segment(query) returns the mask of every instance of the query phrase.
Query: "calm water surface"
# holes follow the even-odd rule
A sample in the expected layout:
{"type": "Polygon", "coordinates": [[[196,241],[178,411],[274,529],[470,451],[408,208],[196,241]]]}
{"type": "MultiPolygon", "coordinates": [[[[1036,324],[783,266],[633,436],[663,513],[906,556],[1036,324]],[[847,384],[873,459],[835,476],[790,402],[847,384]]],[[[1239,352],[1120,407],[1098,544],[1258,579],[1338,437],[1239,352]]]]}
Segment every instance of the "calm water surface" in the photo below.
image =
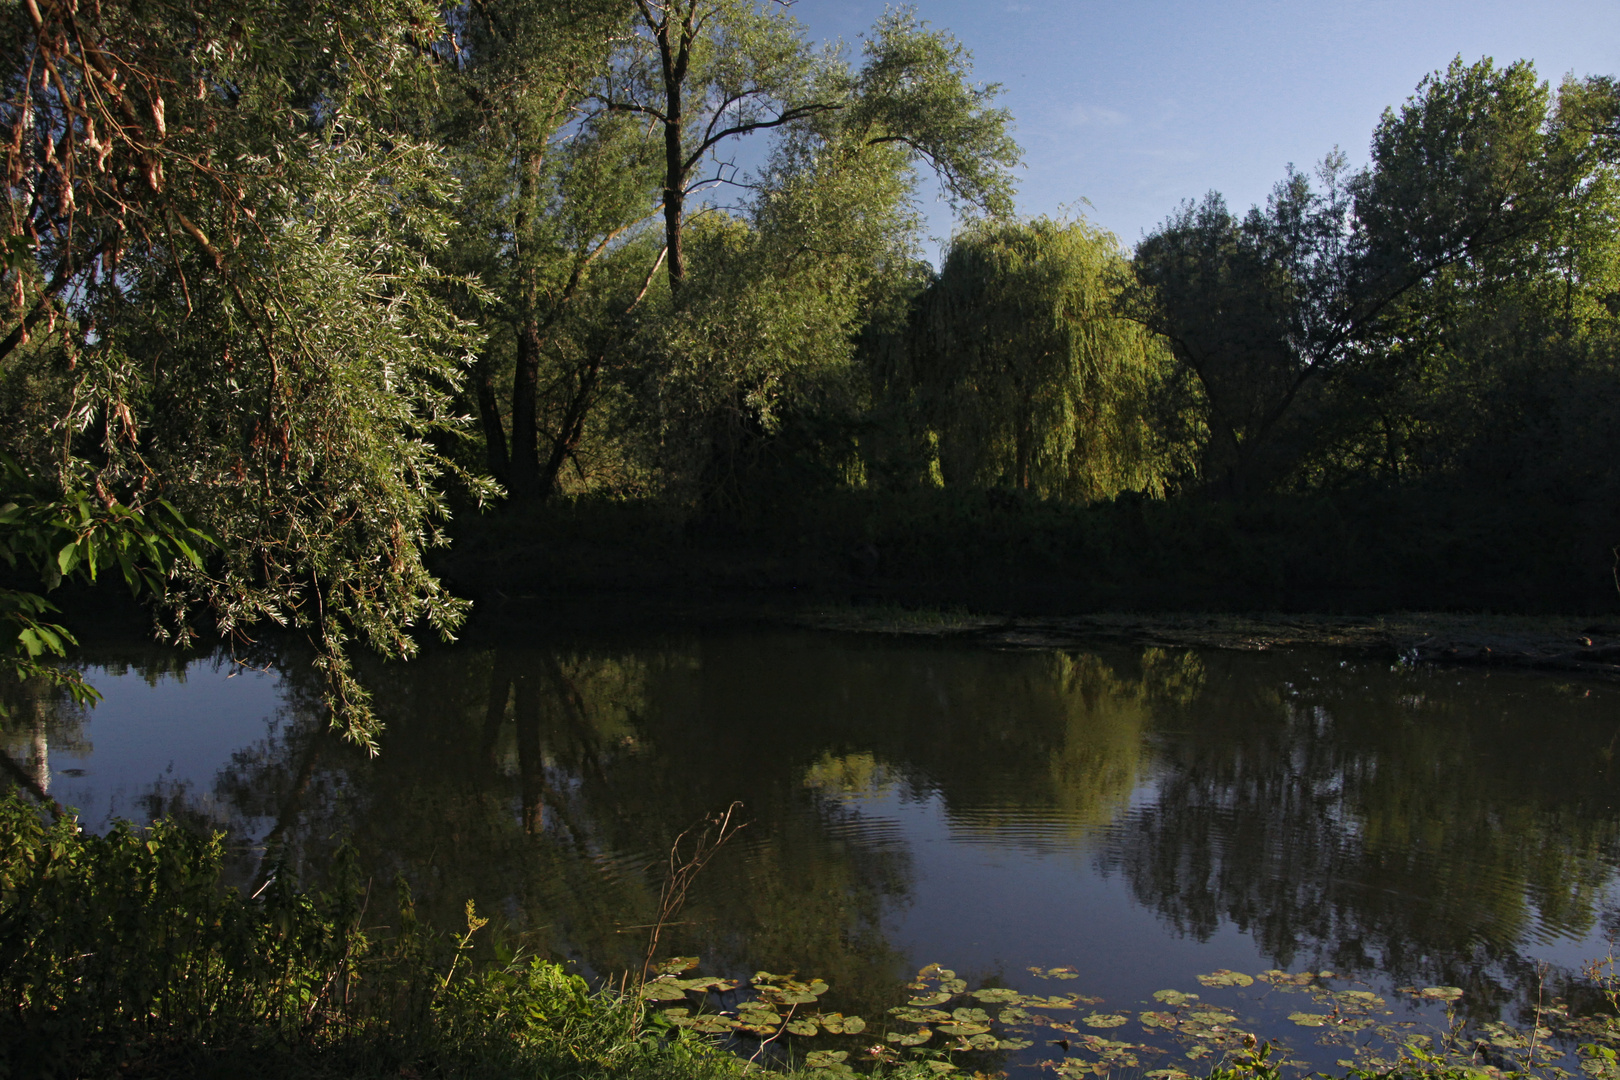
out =
{"type": "Polygon", "coordinates": [[[1517,1019],[1620,933],[1620,825],[1614,757],[1620,737],[1620,692],[1541,676],[1389,666],[1315,651],[1257,654],[1140,649],[999,651],[972,645],[783,630],[510,639],[459,646],[368,673],[388,728],[380,757],[371,761],[320,730],[309,671],[291,656],[262,671],[144,651],[90,655],[88,677],[107,697],[92,713],[42,704],[7,721],[6,746],[92,827],[172,812],[230,832],[236,880],[252,883],[267,847],[281,850],[314,879],[342,840],[353,842],[372,881],[410,880],[428,915],[454,926],[469,897],[532,948],[601,975],[639,967],[666,853],[681,830],[738,799],[749,825],[705,870],[664,951],[701,956],[706,974],[796,971],[830,981],[829,1008],[880,1018],[921,965],[938,961],[970,983],[1101,998],[1091,1009],[1130,1019],[1116,1028],[1040,1032],[1001,1065],[1081,1057],[1083,1034],[1164,1045],[1164,1056],[1142,1053],[1142,1070],[1175,1064],[1187,1048],[1136,1022],[1162,988],[1196,992],[1324,1065],[1349,1052],[1286,1020],[1310,1000],[1265,989],[1201,987],[1195,977],[1214,971],[1333,971],[1336,989],[1366,989],[1388,999],[1385,1021],[1437,1021],[1443,1007],[1397,993],[1400,987],[1461,986],[1464,1016],[1517,1019]],[[1072,967],[1075,979],[1035,979],[1028,968],[1072,967]]]}

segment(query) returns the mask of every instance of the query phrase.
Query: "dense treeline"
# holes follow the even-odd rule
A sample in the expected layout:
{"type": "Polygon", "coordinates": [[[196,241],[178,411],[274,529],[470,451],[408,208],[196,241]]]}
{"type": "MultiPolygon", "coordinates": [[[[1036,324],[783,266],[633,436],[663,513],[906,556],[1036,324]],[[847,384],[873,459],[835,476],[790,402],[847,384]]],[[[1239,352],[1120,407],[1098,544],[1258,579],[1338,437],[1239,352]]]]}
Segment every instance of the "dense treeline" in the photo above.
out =
{"type": "Polygon", "coordinates": [[[1365,171],[1334,150],[1311,175],[1289,168],[1266,204],[1239,216],[1216,193],[1178,208],[1132,252],[1086,222],[1014,215],[1010,124],[954,39],[903,10],[887,13],[854,50],[814,48],[783,7],[746,0],[505,0],[444,8],[419,0],[215,7],[188,0],[7,0],[3,132],[8,201],[0,413],[7,486],[0,547],[19,575],[1,598],[25,671],[64,641],[37,589],[110,567],[159,601],[168,634],[237,633],[266,620],[298,627],[318,645],[333,702],[363,740],[370,715],[346,656],[349,641],[408,656],[420,624],[450,635],[466,614],[425,560],[454,535],[453,584],[502,588],[726,578],[720,567],[756,565],[750,584],[836,584],[854,576],[947,598],[1044,595],[1046,603],[1437,604],[1602,607],[1620,524],[1620,496],[1610,464],[1620,446],[1620,85],[1599,76],[1548,87],[1527,64],[1453,63],[1379,121],[1365,171]],[[937,271],[920,259],[918,199],[934,182],[964,217],[937,271]]]}

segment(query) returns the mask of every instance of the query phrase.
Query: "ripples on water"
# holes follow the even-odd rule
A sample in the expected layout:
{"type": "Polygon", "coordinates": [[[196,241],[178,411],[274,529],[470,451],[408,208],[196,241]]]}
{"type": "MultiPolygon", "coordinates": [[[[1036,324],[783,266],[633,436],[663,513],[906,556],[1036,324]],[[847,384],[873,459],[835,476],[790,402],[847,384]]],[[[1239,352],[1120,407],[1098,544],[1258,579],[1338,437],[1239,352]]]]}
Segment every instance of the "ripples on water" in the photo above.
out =
{"type": "Polygon", "coordinates": [[[1538,677],[1389,667],[1322,654],[1231,654],[1129,649],[1023,652],[802,633],[472,643],[370,673],[388,729],[379,761],[369,761],[319,731],[309,670],[286,656],[272,675],[150,652],[90,657],[89,678],[108,698],[91,714],[52,702],[12,712],[5,745],[93,825],[167,811],[232,832],[238,880],[251,881],[265,845],[279,847],[316,877],[339,836],[353,839],[374,879],[406,875],[428,915],[453,924],[470,896],[531,946],[602,973],[637,967],[669,845],[684,827],[740,798],[751,823],[708,869],[668,940],[671,951],[703,955],[707,971],[800,970],[832,981],[838,1009],[881,1015],[919,965],[933,961],[1035,992],[1025,968],[1073,965],[1080,977],[1062,988],[1102,996],[1111,1008],[1145,1009],[1158,988],[1194,989],[1200,972],[1329,969],[1386,993],[1401,984],[1462,986],[1477,1017],[1511,1014],[1536,991],[1538,961],[1552,962],[1555,981],[1598,953],[1620,926],[1615,887],[1620,838],[1613,791],[1620,697],[1612,688],[1538,677]]]}

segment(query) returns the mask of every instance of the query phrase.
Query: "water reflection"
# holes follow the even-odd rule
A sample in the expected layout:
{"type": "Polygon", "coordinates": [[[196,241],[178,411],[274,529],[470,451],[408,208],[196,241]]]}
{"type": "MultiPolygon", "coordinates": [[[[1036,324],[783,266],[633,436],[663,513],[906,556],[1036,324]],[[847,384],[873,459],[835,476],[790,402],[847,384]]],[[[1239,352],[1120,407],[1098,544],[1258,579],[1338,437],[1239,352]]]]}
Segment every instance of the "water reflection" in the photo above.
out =
{"type": "MultiPolygon", "coordinates": [[[[151,788],[148,810],[192,811],[238,837],[240,881],[252,883],[263,850],[315,877],[346,838],[377,887],[403,876],[420,895],[424,915],[454,926],[468,897],[534,950],[573,957],[600,974],[639,967],[666,851],[682,828],[739,799],[751,824],[704,873],[679,924],[665,932],[670,951],[704,955],[708,971],[798,970],[833,982],[841,1010],[873,1013],[900,999],[899,982],[932,959],[1013,981],[1026,964],[1076,964],[1088,991],[1127,1005],[1216,966],[1333,968],[1385,984],[1459,984],[1483,1012],[1533,993],[1535,957],[1571,964],[1616,926],[1615,872],[1620,853],[1613,789],[1620,711],[1612,688],[1467,672],[1403,669],[1315,654],[1253,655],[1135,649],[1009,652],[793,632],[497,642],[462,646],[366,672],[389,728],[376,761],[326,735],[298,657],[281,656],[281,711],[216,774],[174,777],[151,788]]],[[[6,752],[47,781],[72,739],[85,755],[98,719],[38,701],[5,721],[6,752]]]]}

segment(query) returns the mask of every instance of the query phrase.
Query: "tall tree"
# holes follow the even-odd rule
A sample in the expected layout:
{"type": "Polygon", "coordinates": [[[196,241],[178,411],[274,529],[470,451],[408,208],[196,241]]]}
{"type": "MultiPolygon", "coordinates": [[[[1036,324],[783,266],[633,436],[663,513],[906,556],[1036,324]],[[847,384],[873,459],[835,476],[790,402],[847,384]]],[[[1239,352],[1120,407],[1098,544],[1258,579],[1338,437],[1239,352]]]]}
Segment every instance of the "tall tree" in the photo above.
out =
{"type": "Polygon", "coordinates": [[[472,382],[491,474],[519,498],[542,498],[551,491],[560,465],[578,444],[580,416],[588,412],[601,380],[602,349],[580,356],[572,331],[579,308],[592,309],[593,275],[612,247],[653,211],[646,194],[655,181],[653,149],[642,127],[624,117],[580,118],[580,107],[631,12],[621,0],[563,3],[556,0],[491,0],[454,11],[442,55],[449,71],[437,129],[466,185],[455,245],[459,268],[477,275],[494,289],[493,301],[472,305],[469,311],[489,333],[472,382]],[[505,395],[496,386],[510,377],[505,395]]]}
{"type": "Polygon", "coordinates": [[[1172,363],[1158,339],[1117,312],[1118,295],[1129,266],[1114,237],[1085,223],[1037,219],[1026,222],[981,222],[961,232],[953,240],[938,277],[919,302],[909,353],[928,423],[936,435],[943,480],[949,484],[1001,485],[1053,497],[1087,500],[1111,496],[1124,489],[1162,492],[1166,476],[1176,469],[1173,450],[1156,434],[1152,413],[1172,363]]]}
{"type": "Polygon", "coordinates": [[[633,36],[616,57],[596,98],[603,108],[645,116],[662,131],[664,167],[661,195],[671,287],[678,292],[687,279],[687,262],[683,242],[688,200],[697,188],[734,178],[736,169],[721,154],[736,139],[766,130],[835,117],[865,146],[899,145],[934,170],[953,199],[998,213],[1011,209],[1011,188],[1007,170],[1017,161],[1017,148],[1005,131],[1009,115],[988,106],[997,88],[975,88],[967,82],[967,59],[961,47],[942,34],[928,32],[908,9],[886,14],[865,46],[861,71],[852,74],[833,52],[814,53],[803,39],[802,27],[779,5],[749,0],[637,0],[639,19],[633,36]]]}
{"type": "Polygon", "coordinates": [[[1561,196],[1591,164],[1588,155],[1564,152],[1548,116],[1549,93],[1526,61],[1498,69],[1489,59],[1468,66],[1460,61],[1425,79],[1401,110],[1387,110],[1373,138],[1371,169],[1351,176],[1336,152],[1320,168],[1321,190],[1291,169],[1265,206],[1238,221],[1215,195],[1199,206],[1187,205],[1139,245],[1140,318],[1166,338],[1204,387],[1212,429],[1208,479],[1235,492],[1276,483],[1289,474],[1311,436],[1295,421],[1327,380],[1365,368],[1381,354],[1374,341],[1396,333],[1408,294],[1456,267],[1478,264],[1545,230],[1558,214],[1561,196]]]}
{"type": "MultiPolygon", "coordinates": [[[[1008,167],[1017,157],[1004,113],[989,106],[995,89],[973,88],[961,46],[903,13],[883,19],[855,72],[838,51],[815,51],[785,10],[750,0],[682,0],[637,5],[631,31],[611,54],[582,114],[534,143],[533,182],[511,172],[508,140],[481,126],[476,140],[499,195],[480,201],[498,209],[478,231],[496,261],[505,328],[493,336],[485,372],[510,355],[513,394],[506,409],[481,379],[479,400],[492,467],[519,500],[544,498],[557,488],[563,465],[594,460],[619,479],[654,476],[696,482],[743,441],[755,446],[793,394],[819,383],[805,373],[847,365],[856,319],[871,285],[909,242],[917,165],[933,168],[954,200],[1000,211],[1011,205],[1008,167]],[[764,165],[746,175],[724,158],[737,141],[758,132],[773,135],[764,165]],[[725,209],[709,190],[722,181],[745,194],[725,209]],[[649,215],[662,215],[661,245],[643,227],[649,215]],[[621,460],[609,463],[598,450],[609,442],[621,460]],[[514,242],[520,213],[528,247],[514,242]],[[714,229],[691,224],[708,215],[714,229]]],[[[469,74],[481,63],[470,48],[469,74]]]]}

